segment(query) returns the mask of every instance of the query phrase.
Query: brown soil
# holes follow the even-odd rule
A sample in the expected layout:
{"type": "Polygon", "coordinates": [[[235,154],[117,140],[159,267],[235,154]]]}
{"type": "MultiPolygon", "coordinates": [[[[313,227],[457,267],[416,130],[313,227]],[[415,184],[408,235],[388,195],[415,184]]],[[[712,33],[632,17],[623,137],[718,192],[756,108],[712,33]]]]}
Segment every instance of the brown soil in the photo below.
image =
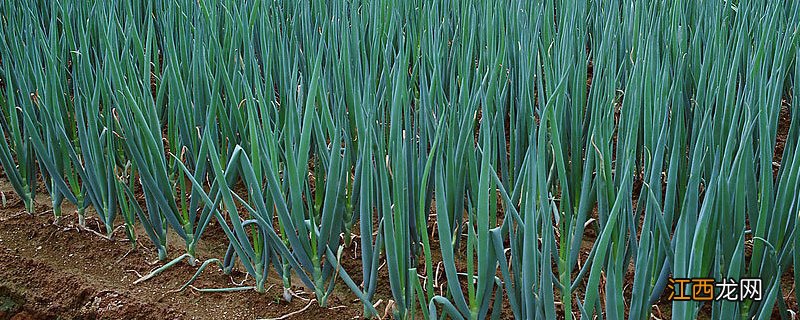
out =
{"type": "MultiPolygon", "coordinates": [[[[128,252],[131,247],[127,240],[110,241],[72,227],[76,219],[74,215],[66,216],[59,226],[54,225],[49,200],[42,197],[37,201],[35,217],[25,214],[23,206],[4,178],[0,186],[8,201],[8,205],[0,210],[0,319],[248,319],[278,317],[303,309],[309,302],[295,298],[291,303],[283,302],[281,285],[279,279],[268,279],[267,292],[263,294],[253,291],[222,293],[170,292],[178,288],[196,272],[197,268],[182,262],[149,281],[134,285],[139,273],[143,275],[159,265],[153,251],[143,248],[128,252]]],[[[313,303],[304,311],[289,318],[353,319],[361,316],[362,306],[343,292],[337,292],[329,300],[329,308],[323,308],[313,303]]],[[[212,224],[198,247],[198,257],[202,259],[224,255],[226,240],[219,227],[212,224]]],[[[220,288],[233,286],[232,281],[242,282],[243,272],[234,271],[232,276],[225,275],[218,268],[208,267],[194,285],[200,288],[220,288]]],[[[170,260],[182,252],[182,243],[176,240],[170,243],[170,260]]],[[[302,293],[303,288],[298,287],[293,290],[309,300],[314,295],[302,293]]],[[[70,214],[75,208],[64,205],[64,215],[70,214]]],[[[93,225],[95,221],[89,220],[87,225],[93,225]]],[[[149,241],[142,237],[141,243],[149,241]]]]}

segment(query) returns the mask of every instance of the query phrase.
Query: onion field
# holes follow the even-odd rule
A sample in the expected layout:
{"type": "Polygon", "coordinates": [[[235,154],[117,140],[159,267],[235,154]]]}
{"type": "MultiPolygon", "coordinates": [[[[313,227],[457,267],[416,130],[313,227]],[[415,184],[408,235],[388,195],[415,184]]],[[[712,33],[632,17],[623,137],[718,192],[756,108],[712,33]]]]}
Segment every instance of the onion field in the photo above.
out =
{"type": "MultiPolygon", "coordinates": [[[[208,295],[237,298],[244,290],[279,305],[301,300],[295,309],[252,317],[302,318],[354,316],[387,319],[798,319],[800,245],[800,79],[800,2],[792,0],[633,0],[475,0],[387,1],[345,0],[152,0],[148,1],[8,0],[0,2],[0,164],[3,170],[1,226],[46,217],[43,229],[78,235],[87,246],[119,247],[154,261],[135,260],[142,269],[118,290],[140,287],[163,296],[208,295]],[[169,277],[181,284],[162,289],[141,286],[169,277]],[[212,283],[206,279],[219,272],[238,280],[212,283]],[[322,316],[303,315],[312,305],[322,316]]],[[[4,268],[36,271],[32,264],[10,258],[4,268]]],[[[70,261],[90,258],[61,248],[58,253],[70,261]]],[[[171,318],[156,312],[129,318],[171,318]]],[[[236,318],[210,312],[207,319],[236,318]]],[[[98,313],[83,318],[116,318],[98,313]]],[[[242,298],[242,304],[267,303],[242,298]]],[[[109,270],[125,269],[109,262],[109,270]]]]}

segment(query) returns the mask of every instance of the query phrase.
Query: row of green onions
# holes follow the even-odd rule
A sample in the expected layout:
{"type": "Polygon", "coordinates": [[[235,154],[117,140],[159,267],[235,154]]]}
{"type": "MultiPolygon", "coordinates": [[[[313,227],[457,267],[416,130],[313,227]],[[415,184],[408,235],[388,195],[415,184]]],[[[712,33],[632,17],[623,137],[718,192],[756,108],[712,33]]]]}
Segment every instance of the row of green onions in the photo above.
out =
{"type": "Polygon", "coordinates": [[[342,283],[363,302],[365,317],[378,317],[377,294],[391,294],[394,318],[572,318],[646,319],[665,294],[667,278],[760,278],[763,284],[763,300],[671,302],[672,319],[694,319],[709,304],[712,319],[791,317],[798,311],[785,294],[798,284],[800,212],[800,102],[792,98],[800,91],[800,3],[793,1],[472,1],[247,1],[163,0],[137,2],[12,0],[0,3],[0,133],[0,164],[27,212],[34,213],[37,183],[46,186],[57,224],[66,214],[60,210],[65,200],[76,205],[79,224],[87,229],[87,214],[103,224],[97,235],[111,240],[122,228],[135,249],[144,235],[165,265],[139,281],[147,280],[180,261],[200,262],[196,249],[208,227],[220,227],[230,241],[224,257],[206,257],[184,289],[212,265],[230,273],[238,264],[255,280],[252,286],[204,289],[208,291],[265,290],[270,272],[283,278],[284,298],[290,300],[294,283],[310,288],[321,307],[342,283]],[[361,271],[343,268],[344,248],[360,250],[361,271]],[[179,237],[186,252],[167,252],[170,235],[179,237]],[[377,293],[378,282],[388,282],[391,293],[377,293]],[[794,284],[780,281],[791,270],[794,284]],[[790,116],[788,129],[778,115],[790,116]]]}

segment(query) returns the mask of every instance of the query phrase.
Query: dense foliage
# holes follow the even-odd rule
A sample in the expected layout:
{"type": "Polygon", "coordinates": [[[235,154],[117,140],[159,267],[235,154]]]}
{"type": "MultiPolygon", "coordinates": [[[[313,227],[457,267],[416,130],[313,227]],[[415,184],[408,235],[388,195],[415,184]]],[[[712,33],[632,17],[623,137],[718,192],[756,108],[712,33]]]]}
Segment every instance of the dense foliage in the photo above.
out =
{"type": "MultiPolygon", "coordinates": [[[[0,1],[0,110],[0,161],[8,180],[31,212],[37,183],[45,183],[58,221],[64,200],[76,204],[82,225],[89,214],[101,220],[110,239],[121,225],[132,242],[150,241],[162,260],[197,262],[195,248],[213,219],[231,241],[226,256],[205,260],[199,269],[219,264],[226,272],[239,265],[255,280],[247,289],[264,290],[268,273],[279,274],[287,291],[293,281],[303,282],[324,306],[336,285],[348,287],[364,304],[365,316],[381,315],[372,305],[378,281],[390,283],[395,318],[498,318],[502,309],[517,318],[649,318],[652,304],[666,294],[667,278],[761,278],[763,300],[705,302],[713,319],[790,317],[784,293],[797,284],[800,236],[800,154],[798,150],[800,55],[800,3],[796,1],[692,1],[688,0],[596,1],[281,1],[156,0],[150,1],[0,1]],[[362,271],[339,265],[343,248],[354,246],[360,251],[362,271]],[[167,252],[167,234],[176,234],[185,245],[185,252],[167,252]],[[781,276],[794,270],[794,283],[781,282],[781,276]],[[778,121],[782,109],[792,121],[778,121]]],[[[673,302],[672,319],[696,318],[704,303],[673,302]]]]}

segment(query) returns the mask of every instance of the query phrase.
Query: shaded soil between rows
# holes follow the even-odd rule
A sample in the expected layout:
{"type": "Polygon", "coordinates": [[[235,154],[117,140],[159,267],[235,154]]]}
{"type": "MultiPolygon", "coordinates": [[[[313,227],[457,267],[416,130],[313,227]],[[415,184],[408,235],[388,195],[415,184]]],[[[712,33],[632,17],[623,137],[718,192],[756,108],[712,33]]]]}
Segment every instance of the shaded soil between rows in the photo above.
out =
{"type": "MultiPolygon", "coordinates": [[[[58,225],[54,225],[49,202],[44,196],[38,197],[35,216],[25,215],[23,206],[3,178],[0,187],[6,198],[7,207],[0,209],[0,319],[249,319],[278,317],[302,310],[290,319],[322,318],[329,319],[350,319],[360,317],[363,306],[348,295],[337,292],[329,300],[328,309],[298,298],[286,303],[282,298],[282,289],[278,279],[269,279],[266,294],[253,291],[222,293],[170,292],[180,288],[198,269],[182,262],[149,281],[134,285],[140,274],[145,274],[163,263],[157,262],[156,253],[141,247],[133,252],[128,240],[122,239],[113,242],[74,227],[75,215],[68,216],[58,225]]],[[[225,275],[217,268],[208,267],[194,285],[201,288],[234,287],[233,282],[250,282],[242,272],[234,271],[231,276],[225,275]]],[[[198,248],[198,256],[201,260],[224,255],[226,244],[224,235],[209,231],[198,248]]],[[[180,245],[171,243],[170,260],[182,253],[180,245]]],[[[314,298],[298,287],[295,291],[299,297],[314,298]]],[[[64,205],[64,215],[75,211],[64,205]]],[[[121,238],[124,232],[117,232],[121,238]]]]}

